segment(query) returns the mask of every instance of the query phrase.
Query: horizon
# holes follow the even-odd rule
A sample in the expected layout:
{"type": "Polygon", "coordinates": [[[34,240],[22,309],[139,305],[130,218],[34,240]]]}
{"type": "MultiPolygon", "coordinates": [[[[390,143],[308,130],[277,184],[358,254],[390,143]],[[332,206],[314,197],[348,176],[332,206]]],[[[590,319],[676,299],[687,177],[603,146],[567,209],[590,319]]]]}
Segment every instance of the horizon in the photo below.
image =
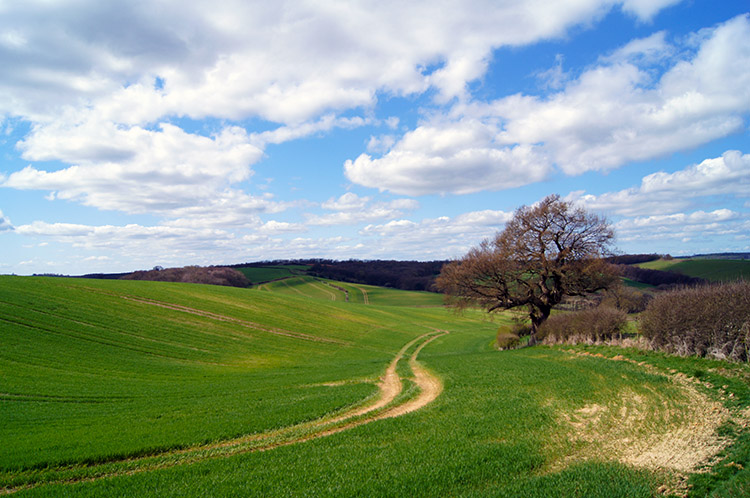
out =
{"type": "Polygon", "coordinates": [[[254,261],[303,259],[429,261],[454,259],[502,229],[516,209],[554,193],[612,221],[619,252],[669,254],[675,257],[750,252],[750,16],[746,1],[608,0],[531,5],[525,2],[456,2],[435,11],[429,3],[363,5],[323,3],[153,2],[148,9],[85,0],[78,2],[27,2],[3,7],[0,60],[6,69],[0,79],[0,275],[126,273],[137,268],[228,265],[254,261]]]}

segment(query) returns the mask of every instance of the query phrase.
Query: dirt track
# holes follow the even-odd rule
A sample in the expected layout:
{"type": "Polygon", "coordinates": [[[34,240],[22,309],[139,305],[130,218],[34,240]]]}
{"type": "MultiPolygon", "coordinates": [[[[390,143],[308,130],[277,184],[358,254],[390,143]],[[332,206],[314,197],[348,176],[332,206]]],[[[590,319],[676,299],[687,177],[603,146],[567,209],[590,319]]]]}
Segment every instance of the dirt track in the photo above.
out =
{"type": "MultiPolygon", "coordinates": [[[[352,408],[334,417],[326,417],[265,433],[248,435],[239,438],[136,458],[110,461],[95,465],[48,468],[44,474],[35,476],[38,480],[31,479],[27,483],[0,490],[0,494],[7,494],[48,484],[71,484],[121,476],[255,451],[267,451],[278,447],[301,443],[347,430],[370,422],[404,415],[422,408],[437,398],[443,390],[440,379],[419,365],[416,358],[427,343],[449,332],[442,330],[435,330],[414,339],[402,347],[390,363],[378,385],[378,395],[365,405],[352,408]],[[399,403],[396,398],[403,393],[403,383],[397,371],[398,364],[415,344],[419,344],[410,356],[409,363],[415,384],[420,388],[416,398],[407,399],[399,403]],[[95,477],[76,476],[76,470],[97,472],[95,477]]],[[[166,303],[130,298],[137,301],[221,320],[242,321],[226,317],[166,303]]]]}

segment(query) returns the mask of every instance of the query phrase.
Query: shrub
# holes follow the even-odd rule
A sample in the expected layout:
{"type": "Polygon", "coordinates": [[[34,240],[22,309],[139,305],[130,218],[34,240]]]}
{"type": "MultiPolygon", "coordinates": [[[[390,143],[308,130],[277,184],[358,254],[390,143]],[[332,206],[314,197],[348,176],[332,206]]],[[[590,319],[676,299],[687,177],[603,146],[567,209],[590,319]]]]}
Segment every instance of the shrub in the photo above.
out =
{"type": "Polygon", "coordinates": [[[541,325],[539,334],[544,343],[575,342],[600,342],[613,339],[621,336],[622,330],[627,322],[626,312],[607,306],[599,307],[571,313],[562,313],[552,316],[541,325]]]}
{"type": "Polygon", "coordinates": [[[750,281],[739,281],[732,283],[715,284],[692,288],[685,288],[661,294],[653,299],[641,317],[641,333],[652,342],[653,347],[676,354],[705,356],[736,361],[748,361],[750,357],[750,281]]]}
{"type": "Polygon", "coordinates": [[[601,303],[603,305],[615,308],[623,311],[628,314],[635,313],[639,313],[645,310],[651,298],[651,296],[630,287],[624,285],[620,285],[607,291],[601,303]]]}
{"type": "Polygon", "coordinates": [[[530,326],[527,324],[519,322],[514,324],[513,326],[504,326],[499,328],[496,337],[496,348],[500,350],[517,349],[520,345],[520,337],[529,335],[531,330],[530,326]]]}

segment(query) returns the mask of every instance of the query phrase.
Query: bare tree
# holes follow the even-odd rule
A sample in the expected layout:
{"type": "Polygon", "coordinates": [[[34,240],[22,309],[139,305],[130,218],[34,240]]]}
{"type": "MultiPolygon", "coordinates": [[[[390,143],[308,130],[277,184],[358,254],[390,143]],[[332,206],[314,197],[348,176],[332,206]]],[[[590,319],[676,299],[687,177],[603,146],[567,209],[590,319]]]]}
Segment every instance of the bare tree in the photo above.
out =
{"type": "Polygon", "coordinates": [[[436,283],[439,289],[448,295],[450,304],[460,307],[479,305],[489,312],[526,306],[531,322],[530,343],[535,343],[537,329],[549,316],[553,307],[566,295],[585,295],[607,287],[617,280],[616,272],[603,260],[614,238],[614,232],[606,220],[581,208],[575,208],[557,195],[550,195],[535,206],[524,206],[518,209],[503,231],[472,249],[462,259],[445,265],[436,283]]]}

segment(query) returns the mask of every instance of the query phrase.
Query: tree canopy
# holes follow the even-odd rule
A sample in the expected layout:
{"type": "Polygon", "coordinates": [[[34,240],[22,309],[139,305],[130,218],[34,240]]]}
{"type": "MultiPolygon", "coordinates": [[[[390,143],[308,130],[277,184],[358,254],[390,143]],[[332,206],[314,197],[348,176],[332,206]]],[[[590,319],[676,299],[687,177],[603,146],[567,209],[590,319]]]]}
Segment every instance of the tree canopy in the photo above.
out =
{"type": "Polygon", "coordinates": [[[564,201],[557,195],[550,195],[534,206],[523,206],[517,210],[503,231],[472,249],[461,259],[445,265],[436,283],[439,289],[447,294],[451,303],[459,307],[478,305],[490,312],[521,307],[527,307],[531,324],[531,343],[535,342],[537,329],[549,316],[553,307],[561,301],[565,295],[585,295],[610,286],[618,279],[615,272],[602,258],[607,255],[615,234],[606,219],[564,201]]]}

